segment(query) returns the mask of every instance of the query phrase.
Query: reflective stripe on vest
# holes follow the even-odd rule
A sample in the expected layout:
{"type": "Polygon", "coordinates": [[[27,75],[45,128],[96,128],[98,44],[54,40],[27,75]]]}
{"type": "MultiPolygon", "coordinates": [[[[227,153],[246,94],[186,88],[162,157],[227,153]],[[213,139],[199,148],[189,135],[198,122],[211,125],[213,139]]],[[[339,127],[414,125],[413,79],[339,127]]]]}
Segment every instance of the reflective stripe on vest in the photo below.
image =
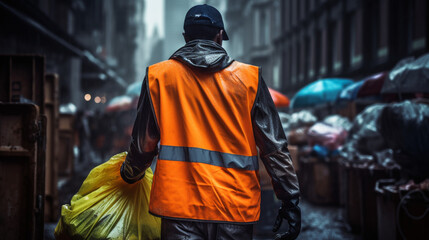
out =
{"type": "Polygon", "coordinates": [[[260,206],[260,191],[257,153],[251,119],[251,111],[258,87],[259,71],[258,67],[235,62],[228,67],[213,74],[196,71],[174,60],[169,60],[148,67],[148,82],[152,103],[160,130],[161,140],[161,147],[154,176],[149,211],[156,215],[169,218],[202,220],[202,221],[251,223],[259,220],[260,206]]]}
{"type": "Polygon", "coordinates": [[[238,155],[207,150],[198,148],[188,147],[166,146],[161,146],[160,150],[159,159],[167,160],[180,161],[195,162],[204,163],[212,165],[221,167],[248,170],[258,170],[258,160],[257,156],[246,156],[238,155]]]}

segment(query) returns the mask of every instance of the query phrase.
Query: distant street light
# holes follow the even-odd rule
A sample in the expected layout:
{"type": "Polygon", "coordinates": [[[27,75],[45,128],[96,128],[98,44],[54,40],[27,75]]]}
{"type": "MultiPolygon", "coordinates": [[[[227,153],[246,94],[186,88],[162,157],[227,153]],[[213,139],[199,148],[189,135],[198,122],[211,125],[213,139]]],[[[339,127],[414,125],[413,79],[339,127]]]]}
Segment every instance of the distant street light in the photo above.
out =
{"type": "Polygon", "coordinates": [[[86,101],[90,101],[91,99],[91,95],[90,94],[86,94],[85,93],[84,98],[86,101]]]}
{"type": "Polygon", "coordinates": [[[101,102],[101,98],[98,96],[97,95],[94,99],[94,102],[98,104],[99,103],[101,102]]]}

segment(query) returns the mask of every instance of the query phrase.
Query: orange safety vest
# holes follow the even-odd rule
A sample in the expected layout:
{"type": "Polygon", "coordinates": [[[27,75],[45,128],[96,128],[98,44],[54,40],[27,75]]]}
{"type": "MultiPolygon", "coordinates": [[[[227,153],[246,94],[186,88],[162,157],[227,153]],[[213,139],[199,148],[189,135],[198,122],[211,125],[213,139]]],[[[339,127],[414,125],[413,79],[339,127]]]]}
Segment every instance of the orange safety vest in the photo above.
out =
{"type": "Polygon", "coordinates": [[[199,220],[203,221],[220,222],[251,223],[259,220],[260,210],[260,189],[257,152],[251,120],[251,112],[258,88],[259,71],[257,67],[235,61],[226,68],[215,73],[209,73],[193,69],[175,60],[170,60],[149,66],[147,76],[150,95],[160,132],[160,150],[153,180],[149,210],[152,214],[166,218],[199,220]]]}

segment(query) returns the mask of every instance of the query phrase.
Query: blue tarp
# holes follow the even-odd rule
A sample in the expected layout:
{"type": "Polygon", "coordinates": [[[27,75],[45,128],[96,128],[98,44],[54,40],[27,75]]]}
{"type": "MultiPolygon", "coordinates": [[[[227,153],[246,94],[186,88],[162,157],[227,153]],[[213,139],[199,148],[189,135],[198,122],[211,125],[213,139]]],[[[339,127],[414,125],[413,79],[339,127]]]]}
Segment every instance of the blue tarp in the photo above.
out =
{"type": "Polygon", "coordinates": [[[339,95],[338,100],[343,101],[352,101],[359,98],[373,99],[377,99],[380,95],[381,88],[385,79],[387,75],[387,72],[383,72],[376,74],[372,75],[350,85],[343,89],[339,95]]]}
{"type": "Polygon", "coordinates": [[[358,93],[360,89],[364,83],[364,81],[359,81],[347,86],[347,87],[342,90],[339,95],[339,100],[342,100],[351,101],[357,98],[358,93]]]}
{"type": "Polygon", "coordinates": [[[292,98],[291,105],[292,109],[312,107],[322,104],[333,103],[337,100],[340,93],[347,85],[353,84],[353,80],[349,79],[331,78],[321,79],[309,84],[303,88],[292,98]]]}

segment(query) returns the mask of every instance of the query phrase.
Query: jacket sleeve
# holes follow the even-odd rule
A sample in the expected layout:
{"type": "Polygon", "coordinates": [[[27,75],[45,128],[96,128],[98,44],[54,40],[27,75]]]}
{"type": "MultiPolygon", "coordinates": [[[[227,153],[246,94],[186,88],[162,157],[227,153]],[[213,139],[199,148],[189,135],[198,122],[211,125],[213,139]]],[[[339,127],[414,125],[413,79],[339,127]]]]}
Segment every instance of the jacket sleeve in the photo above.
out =
{"type": "Polygon", "coordinates": [[[297,177],[292,164],[291,158],[289,153],[287,140],[276,109],[268,89],[263,79],[260,76],[257,94],[252,110],[252,121],[255,140],[258,147],[260,157],[266,169],[272,180],[272,184],[277,198],[288,204],[293,203],[293,205],[297,205],[299,201],[299,187],[297,177]]]}
{"type": "Polygon", "coordinates": [[[160,134],[156,119],[152,105],[148,86],[147,75],[142,83],[142,87],[137,109],[137,116],[135,120],[132,132],[132,137],[127,156],[121,167],[120,173],[124,181],[131,184],[139,180],[144,177],[145,170],[150,166],[154,158],[158,153],[158,149],[157,145],[160,139],[160,134]]]}

